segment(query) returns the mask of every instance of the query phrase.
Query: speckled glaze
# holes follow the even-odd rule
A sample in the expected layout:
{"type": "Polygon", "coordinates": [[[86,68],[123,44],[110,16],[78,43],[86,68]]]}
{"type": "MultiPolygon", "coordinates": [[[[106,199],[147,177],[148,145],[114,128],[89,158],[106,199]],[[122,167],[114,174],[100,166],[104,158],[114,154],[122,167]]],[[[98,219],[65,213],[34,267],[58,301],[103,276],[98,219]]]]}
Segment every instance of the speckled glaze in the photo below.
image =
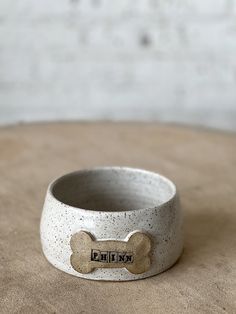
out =
{"type": "Polygon", "coordinates": [[[142,279],[160,273],[172,266],[180,256],[183,248],[182,225],[182,216],[178,197],[175,185],[168,179],[158,174],[144,170],[122,167],[104,167],[70,173],[52,182],[48,188],[41,219],[40,232],[43,251],[48,261],[56,267],[70,274],[87,279],[120,281],[142,279]],[[90,232],[97,241],[112,240],[127,241],[132,233],[139,231],[147,233],[152,240],[151,263],[149,270],[141,274],[132,274],[125,268],[98,268],[87,274],[80,273],[73,269],[70,263],[71,252],[70,241],[72,235],[82,230],[90,232]]]}

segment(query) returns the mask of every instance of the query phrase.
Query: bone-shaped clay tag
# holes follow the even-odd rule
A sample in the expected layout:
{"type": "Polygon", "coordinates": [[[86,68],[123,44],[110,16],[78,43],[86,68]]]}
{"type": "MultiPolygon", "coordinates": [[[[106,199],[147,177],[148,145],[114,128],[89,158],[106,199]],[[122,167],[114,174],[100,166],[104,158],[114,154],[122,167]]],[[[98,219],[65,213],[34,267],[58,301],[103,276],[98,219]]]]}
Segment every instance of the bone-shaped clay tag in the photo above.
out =
{"type": "Polygon", "coordinates": [[[77,271],[84,274],[92,272],[95,268],[121,268],[125,267],[128,271],[134,274],[140,274],[149,270],[151,262],[150,259],[149,254],[151,250],[151,241],[147,234],[140,232],[136,232],[131,235],[127,241],[106,240],[98,241],[94,240],[91,234],[85,231],[81,231],[71,236],[70,245],[73,253],[70,258],[71,266],[77,271]]]}

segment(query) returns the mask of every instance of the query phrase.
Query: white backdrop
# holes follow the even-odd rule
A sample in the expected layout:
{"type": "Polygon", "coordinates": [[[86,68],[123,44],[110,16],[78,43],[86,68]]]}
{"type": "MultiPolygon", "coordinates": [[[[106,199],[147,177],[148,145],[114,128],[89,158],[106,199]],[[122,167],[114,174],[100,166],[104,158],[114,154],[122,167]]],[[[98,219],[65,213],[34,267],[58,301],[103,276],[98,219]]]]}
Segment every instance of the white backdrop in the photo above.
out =
{"type": "Polygon", "coordinates": [[[66,119],[94,119],[157,120],[190,123],[236,130],[236,0],[76,0],[0,0],[0,124],[28,121],[66,119]]]}

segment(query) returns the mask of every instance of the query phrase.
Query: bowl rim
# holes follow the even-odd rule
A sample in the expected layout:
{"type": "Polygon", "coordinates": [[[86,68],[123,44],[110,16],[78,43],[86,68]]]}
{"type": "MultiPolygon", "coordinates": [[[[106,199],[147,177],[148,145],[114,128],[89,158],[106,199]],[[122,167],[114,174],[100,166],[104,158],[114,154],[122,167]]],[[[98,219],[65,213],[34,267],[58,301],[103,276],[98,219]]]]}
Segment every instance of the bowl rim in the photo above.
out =
{"type": "Polygon", "coordinates": [[[90,214],[101,213],[110,214],[112,213],[117,214],[135,212],[140,212],[150,210],[155,210],[162,207],[167,205],[173,201],[177,196],[178,194],[176,186],[173,182],[165,176],[159,173],[153,171],[140,168],[131,167],[127,166],[99,166],[97,167],[85,168],[69,172],[58,177],[49,183],[47,194],[55,201],[67,208],[84,211],[82,212],[87,213],[92,213],[90,214]],[[171,196],[167,200],[156,206],[150,207],[143,207],[135,209],[122,210],[111,210],[91,209],[80,207],[73,206],[58,199],[54,194],[53,190],[56,184],[57,184],[62,180],[68,177],[78,174],[83,174],[101,171],[113,171],[111,170],[120,171],[126,171],[140,173],[149,175],[153,176],[157,176],[163,180],[171,189],[171,196]]]}

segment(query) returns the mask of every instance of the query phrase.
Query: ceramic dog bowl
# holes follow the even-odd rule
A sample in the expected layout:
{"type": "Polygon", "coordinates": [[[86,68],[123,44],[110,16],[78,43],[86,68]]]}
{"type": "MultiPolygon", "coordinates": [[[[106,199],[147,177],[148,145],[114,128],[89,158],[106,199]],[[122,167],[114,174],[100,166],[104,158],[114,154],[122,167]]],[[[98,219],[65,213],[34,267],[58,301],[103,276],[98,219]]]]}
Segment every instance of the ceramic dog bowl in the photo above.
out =
{"type": "Polygon", "coordinates": [[[40,230],[43,251],[49,262],[59,269],[76,276],[89,279],[121,281],[145,278],[162,272],[172,266],[180,256],[183,248],[182,225],[182,219],[180,207],[175,185],[168,179],[156,173],[143,170],[121,167],[105,167],[73,172],[65,175],[54,181],[49,185],[42,214],[40,230]]]}

